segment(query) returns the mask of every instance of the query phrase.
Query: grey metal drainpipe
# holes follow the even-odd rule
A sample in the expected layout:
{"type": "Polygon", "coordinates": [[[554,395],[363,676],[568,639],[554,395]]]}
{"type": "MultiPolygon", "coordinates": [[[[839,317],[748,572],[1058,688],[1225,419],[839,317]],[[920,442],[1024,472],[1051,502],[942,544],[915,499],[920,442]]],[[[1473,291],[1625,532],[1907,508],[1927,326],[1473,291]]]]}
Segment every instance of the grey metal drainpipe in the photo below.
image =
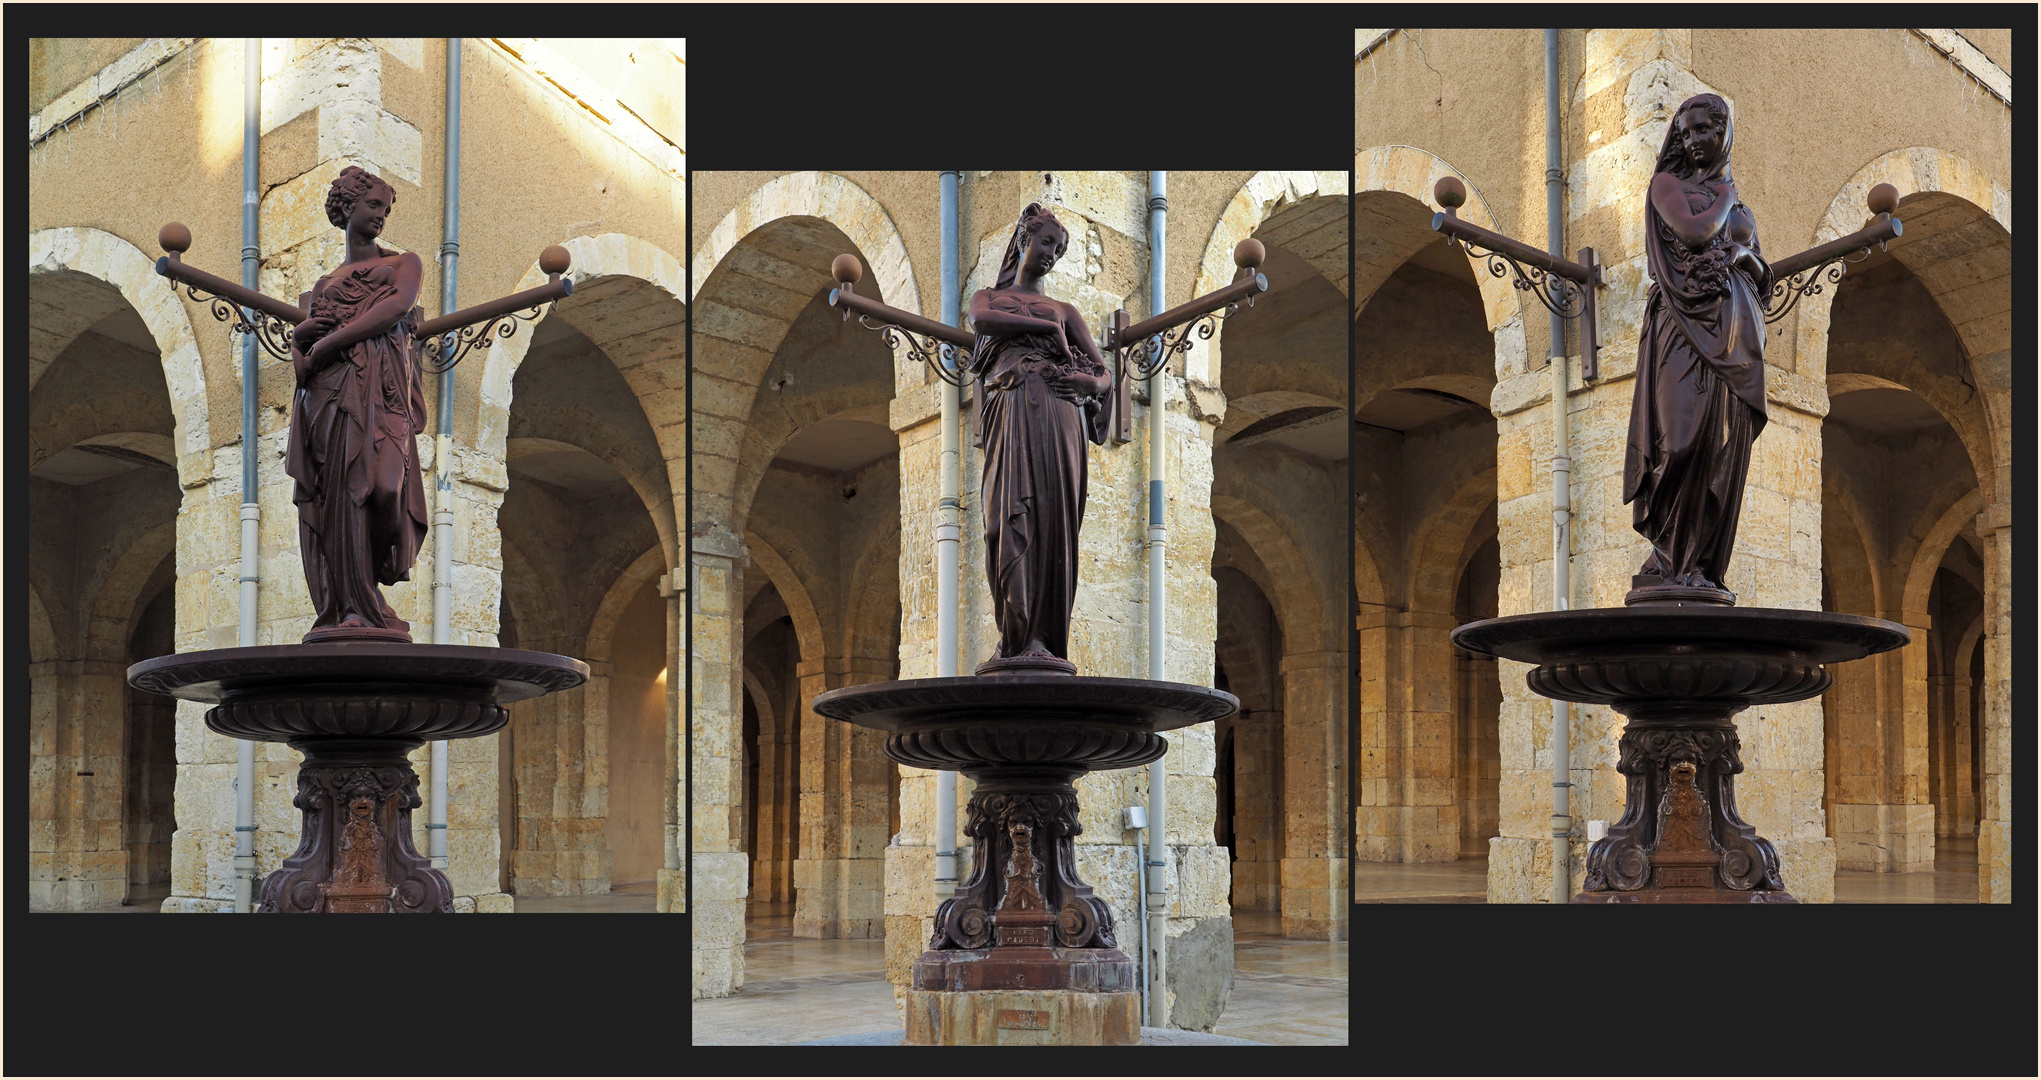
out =
{"type": "MultiPolygon", "coordinates": [[[[958,676],[958,590],[961,525],[960,486],[960,388],[946,384],[942,388],[940,431],[940,492],[935,530],[937,559],[936,677],[958,676]]],[[[941,320],[948,325],[961,325],[958,232],[960,170],[940,172],[941,256],[941,320]]],[[[957,772],[940,770],[937,774],[935,849],[936,853],[935,893],[938,901],[954,890],[958,880],[956,810],[957,772]]],[[[946,355],[958,356],[946,346],[946,355]]]]}
{"type": "MultiPolygon", "coordinates": [[[[241,360],[242,414],[241,537],[239,587],[239,644],[251,648],[258,642],[259,553],[258,416],[259,369],[254,335],[243,335],[241,360]]],[[[242,193],[242,284],[251,289],[259,288],[259,153],[262,38],[245,39],[243,180],[242,193]]],[[[252,912],[256,871],[254,848],[254,741],[237,739],[235,801],[234,912],[252,912]]],[[[244,316],[253,322],[253,312],[244,316]]]]}
{"type": "MultiPolygon", "coordinates": [[[[1550,367],[1552,382],[1554,427],[1553,488],[1553,610],[1566,610],[1570,605],[1570,460],[1567,363],[1563,320],[1555,313],[1551,319],[1550,367]]],[[[1553,774],[1553,902],[1563,904],[1570,900],[1570,704],[1556,699],[1552,702],[1553,774]]],[[[1545,57],[1548,249],[1555,258],[1563,258],[1562,209],[1563,180],[1559,86],[1558,29],[1545,29],[1545,57]]]]}
{"type": "MultiPolygon", "coordinates": [[[[1149,383],[1150,460],[1149,465],[1149,679],[1160,681],[1166,679],[1166,596],[1165,457],[1167,369],[1157,372],[1149,383]]],[[[1148,1026],[1167,1027],[1166,964],[1166,930],[1169,902],[1167,892],[1166,764],[1162,758],[1148,765],[1150,844],[1146,859],[1148,903],[1151,994],[1148,998],[1148,1026]]],[[[1166,172],[1150,171],[1150,315],[1166,311],[1166,172]]]]}
{"type": "MultiPolygon", "coordinates": [[[[452,539],[453,512],[450,480],[454,383],[451,367],[440,376],[438,431],[434,453],[435,479],[433,611],[433,643],[451,645],[452,539]]],[[[443,241],[440,247],[442,281],[441,312],[457,310],[461,72],[461,38],[446,39],[446,57],[443,241]]],[[[444,871],[447,865],[448,742],[440,739],[430,743],[430,801],[427,827],[429,861],[434,868],[444,871]]]]}

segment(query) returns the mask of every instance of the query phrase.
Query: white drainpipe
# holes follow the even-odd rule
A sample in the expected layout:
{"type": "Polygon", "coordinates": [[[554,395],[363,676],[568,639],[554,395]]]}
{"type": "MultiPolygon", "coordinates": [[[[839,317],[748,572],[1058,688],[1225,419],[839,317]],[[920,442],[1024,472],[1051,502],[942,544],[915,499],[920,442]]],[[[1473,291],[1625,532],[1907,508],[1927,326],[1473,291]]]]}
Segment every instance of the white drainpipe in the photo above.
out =
{"type": "MultiPolygon", "coordinates": [[[[1550,372],[1554,422],[1553,493],[1553,610],[1562,611],[1570,607],[1570,454],[1567,393],[1568,382],[1563,320],[1555,314],[1551,320],[1550,372]]],[[[1553,902],[1564,904],[1570,901],[1570,702],[1552,701],[1553,773],[1553,902]]],[[[1563,180],[1559,101],[1558,29],[1545,30],[1548,246],[1553,257],[1561,259],[1563,247],[1561,198],[1563,180]]],[[[1593,303],[1591,288],[1586,302],[1593,303]]]]}
{"type": "MultiPolygon", "coordinates": [[[[257,402],[259,373],[254,335],[242,336],[242,488],[239,593],[239,642],[242,647],[254,647],[258,640],[259,553],[258,444],[257,402]]],[[[245,39],[243,180],[242,217],[243,229],[242,284],[251,289],[259,288],[259,165],[261,38],[245,39]]],[[[255,770],[254,741],[237,739],[235,794],[234,912],[245,913],[253,911],[256,865],[254,850],[254,798],[255,770]]]]}
{"type": "MultiPolygon", "coordinates": [[[[451,644],[452,547],[453,517],[451,486],[453,375],[451,367],[441,375],[439,395],[439,427],[435,448],[435,483],[433,609],[433,643],[451,644]]],[[[446,58],[443,237],[440,250],[442,277],[441,313],[457,310],[461,56],[461,38],[446,39],[446,58]]],[[[427,827],[429,860],[432,867],[443,872],[447,868],[448,741],[438,739],[430,743],[430,800],[427,827]]]]}
{"type": "MultiPolygon", "coordinates": [[[[937,562],[936,677],[959,676],[958,599],[961,524],[959,440],[961,397],[959,388],[945,383],[942,390],[940,432],[940,490],[935,529],[937,562]]],[[[941,319],[947,325],[960,325],[958,207],[960,171],[940,172],[941,254],[941,319]]],[[[939,900],[953,892],[958,882],[956,806],[957,772],[937,772],[935,897],[939,900]]],[[[944,356],[957,356],[953,349],[944,345],[944,356]]]]}
{"type": "MultiPolygon", "coordinates": [[[[1166,370],[1158,371],[1149,382],[1149,679],[1160,681],[1166,679],[1165,486],[1166,370]]],[[[1146,858],[1148,903],[1151,993],[1148,997],[1148,1026],[1168,1027],[1165,945],[1169,900],[1167,892],[1166,759],[1159,759],[1148,766],[1149,789],[1148,812],[1152,841],[1146,858]]],[[[1166,311],[1166,172],[1150,171],[1150,316],[1166,311]]]]}

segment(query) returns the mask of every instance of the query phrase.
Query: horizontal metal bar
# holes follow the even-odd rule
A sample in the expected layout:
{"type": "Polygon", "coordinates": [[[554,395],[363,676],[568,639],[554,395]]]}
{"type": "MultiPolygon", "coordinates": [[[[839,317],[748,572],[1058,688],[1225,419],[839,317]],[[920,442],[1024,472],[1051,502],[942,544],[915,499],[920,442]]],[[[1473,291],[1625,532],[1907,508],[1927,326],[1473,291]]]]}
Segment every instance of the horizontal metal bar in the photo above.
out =
{"type": "Polygon", "coordinates": [[[1267,284],[1266,278],[1258,272],[1249,277],[1243,277],[1225,287],[1130,326],[1111,343],[1112,348],[1123,348],[1223,307],[1266,290],[1267,284]]]}
{"type": "Polygon", "coordinates": [[[571,279],[554,277],[547,284],[437,317],[419,324],[415,336],[422,339],[434,337],[470,325],[483,322],[569,296],[574,288],[571,279]]]}
{"type": "Polygon", "coordinates": [[[974,347],[977,339],[971,332],[919,316],[862,296],[840,286],[830,292],[828,301],[831,306],[892,324],[904,330],[932,338],[966,349],[974,347]]]}
{"type": "Polygon", "coordinates": [[[1432,228],[1450,237],[1509,257],[1517,261],[1586,285],[1592,281],[1592,271],[1589,267],[1548,254],[1513,239],[1461,220],[1450,210],[1434,214],[1432,228]]]}
{"type": "Polygon", "coordinates": [[[178,282],[224,298],[244,308],[250,308],[292,324],[303,322],[309,317],[304,311],[294,306],[183,263],[175,252],[158,258],[156,265],[157,273],[178,282]]]}
{"type": "Polygon", "coordinates": [[[1903,233],[1902,222],[1888,214],[1881,214],[1871,224],[1851,234],[1796,254],[1771,262],[1771,269],[1775,280],[1786,280],[1797,274],[1818,266],[1840,256],[1898,237],[1903,233]]]}

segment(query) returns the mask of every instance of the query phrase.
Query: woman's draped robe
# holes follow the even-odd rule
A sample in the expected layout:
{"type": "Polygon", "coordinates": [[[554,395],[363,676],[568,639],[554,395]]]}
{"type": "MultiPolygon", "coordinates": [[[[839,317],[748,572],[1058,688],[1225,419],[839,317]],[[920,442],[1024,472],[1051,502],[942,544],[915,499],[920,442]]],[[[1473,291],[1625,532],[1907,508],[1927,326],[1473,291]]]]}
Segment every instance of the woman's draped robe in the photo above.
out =
{"type": "MultiPolygon", "coordinates": [[[[996,622],[1002,635],[996,658],[1018,657],[1037,639],[1054,656],[1068,660],[1068,633],[1077,579],[1077,543],[1087,494],[1087,442],[1104,443],[1111,393],[1073,403],[1055,395],[1044,376],[1072,370],[1063,344],[1047,334],[992,335],[980,333],[971,368],[981,381],[975,444],[986,452],[982,484],[987,563],[996,622]]],[[[1049,298],[1002,291],[992,302],[1003,309],[1034,317],[1063,319],[1049,298]]],[[[1068,347],[1090,375],[1106,372],[1073,344],[1068,347]]]]}
{"type": "MultiPolygon", "coordinates": [[[[385,333],[357,343],[306,380],[306,356],[292,351],[302,387],[293,408],[285,471],[296,481],[294,496],[300,518],[300,546],[309,594],[317,614],[310,637],[343,625],[408,635],[409,624],[395,615],[376,586],[407,580],[429,526],[415,437],[425,418],[422,389],[410,357],[411,332],[419,312],[415,310],[385,333]]],[[[371,264],[337,271],[310,294],[311,314],[336,318],[333,333],[397,291],[397,268],[381,258],[371,264]]]]}
{"type": "MultiPolygon", "coordinates": [[[[1743,269],[1728,267],[1726,283],[1714,283],[1700,266],[1704,259],[1676,237],[1647,199],[1646,241],[1652,278],[1639,349],[1624,478],[1624,502],[1632,504],[1634,528],[1655,547],[1640,573],[1660,575],[1665,584],[1682,584],[1681,577],[1695,573],[1721,587],[1732,554],[1753,441],[1767,422],[1763,359],[1765,324],[1761,290],[1770,282],[1753,282],[1743,269]]],[[[1717,194],[1702,185],[1682,183],[1692,212],[1711,206],[1717,194]]],[[[1704,250],[1726,250],[1726,223],[1704,250]]]]}

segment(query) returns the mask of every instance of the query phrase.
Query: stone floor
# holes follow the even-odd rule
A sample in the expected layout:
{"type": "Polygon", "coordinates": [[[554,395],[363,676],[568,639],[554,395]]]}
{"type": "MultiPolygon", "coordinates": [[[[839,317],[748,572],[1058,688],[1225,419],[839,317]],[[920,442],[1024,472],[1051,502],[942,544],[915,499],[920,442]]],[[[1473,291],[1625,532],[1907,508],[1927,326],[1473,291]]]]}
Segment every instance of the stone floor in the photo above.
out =
{"type": "MultiPolygon", "coordinates": [[[[1838,869],[1834,886],[1836,903],[1975,903],[1977,894],[1977,841],[1973,838],[1939,838],[1933,871],[1900,874],[1838,869]]],[[[1357,904],[1386,903],[1485,903],[1487,858],[1470,858],[1448,863],[1407,864],[1357,863],[1354,897],[1357,904]]]]}
{"type": "Polygon", "coordinates": [[[555,897],[517,897],[514,903],[514,912],[522,913],[601,912],[656,913],[656,882],[641,882],[613,886],[609,894],[555,897]]]}
{"type": "MultiPolygon", "coordinates": [[[[758,1045],[803,1043],[829,1038],[837,1045],[893,1045],[883,1033],[901,1028],[891,986],[883,977],[883,941],[795,939],[792,934],[792,904],[754,902],[747,920],[745,985],[737,995],[693,1002],[693,1037],[696,1045],[758,1045]]],[[[1268,912],[1235,912],[1235,981],[1229,1004],[1212,1034],[1267,1044],[1346,1045],[1348,1035],[1348,942],[1289,941],[1281,938],[1279,919],[1268,912]]],[[[1169,1035],[1157,1033],[1143,1043],[1168,1041],[1169,1035]]]]}

